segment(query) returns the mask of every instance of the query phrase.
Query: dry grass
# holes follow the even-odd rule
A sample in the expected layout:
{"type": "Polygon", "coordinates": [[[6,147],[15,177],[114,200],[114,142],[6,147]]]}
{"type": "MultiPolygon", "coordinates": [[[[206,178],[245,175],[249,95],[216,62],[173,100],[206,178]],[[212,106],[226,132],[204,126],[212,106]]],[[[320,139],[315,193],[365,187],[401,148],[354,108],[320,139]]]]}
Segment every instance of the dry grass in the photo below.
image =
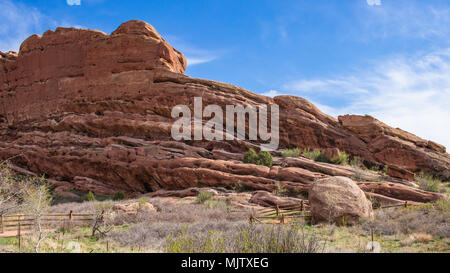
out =
{"type": "Polygon", "coordinates": [[[372,227],[376,233],[380,233],[385,235],[406,234],[420,233],[443,237],[450,237],[450,200],[439,200],[435,205],[430,204],[418,207],[404,208],[393,208],[376,210],[376,220],[372,222],[366,222],[361,226],[366,230],[370,230],[372,227]]]}

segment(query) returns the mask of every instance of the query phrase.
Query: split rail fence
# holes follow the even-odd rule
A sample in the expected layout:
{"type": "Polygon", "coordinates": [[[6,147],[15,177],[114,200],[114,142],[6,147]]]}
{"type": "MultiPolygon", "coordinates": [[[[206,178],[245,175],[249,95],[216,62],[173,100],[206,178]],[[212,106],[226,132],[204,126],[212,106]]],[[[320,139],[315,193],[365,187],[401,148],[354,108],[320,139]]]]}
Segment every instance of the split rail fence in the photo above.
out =
{"type": "MultiPolygon", "coordinates": [[[[250,216],[250,222],[269,223],[278,223],[283,224],[291,222],[294,218],[300,218],[311,219],[312,215],[310,210],[309,212],[309,208],[302,200],[301,204],[285,207],[280,208],[278,205],[274,207],[258,210],[255,215],[250,216]]],[[[403,202],[405,203],[383,206],[373,209],[382,209],[398,207],[407,207],[414,204],[408,204],[408,201],[403,202]]]]}
{"type": "MultiPolygon", "coordinates": [[[[72,225],[86,224],[94,220],[94,214],[77,214],[70,211],[69,213],[65,213],[43,214],[41,218],[40,217],[41,226],[45,228],[56,227],[68,227],[72,225]]],[[[10,231],[26,230],[30,230],[34,228],[37,223],[36,219],[33,215],[21,214],[13,214],[11,215],[0,215],[0,234],[10,231]]]]}
{"type": "Polygon", "coordinates": [[[258,211],[255,215],[250,216],[250,222],[271,223],[277,223],[284,224],[289,222],[297,218],[311,218],[311,212],[307,210],[306,204],[302,201],[299,205],[295,205],[283,207],[280,208],[278,205],[272,208],[263,209],[258,211]]]}

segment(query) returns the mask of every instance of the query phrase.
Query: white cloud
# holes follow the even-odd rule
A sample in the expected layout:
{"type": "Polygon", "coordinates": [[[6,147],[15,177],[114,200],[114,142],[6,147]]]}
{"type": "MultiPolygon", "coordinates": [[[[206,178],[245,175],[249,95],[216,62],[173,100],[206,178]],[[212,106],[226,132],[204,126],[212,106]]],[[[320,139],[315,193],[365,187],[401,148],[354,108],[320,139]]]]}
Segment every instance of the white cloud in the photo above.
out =
{"type": "Polygon", "coordinates": [[[278,96],[282,94],[276,90],[271,90],[267,92],[262,94],[262,95],[267,96],[272,98],[278,96]]]}
{"type": "Polygon", "coordinates": [[[71,6],[75,5],[79,5],[77,6],[81,5],[81,0],[66,0],[67,4],[71,6]]]}
{"type": "MultiPolygon", "coordinates": [[[[22,42],[30,36],[34,34],[41,34],[49,29],[54,29],[59,26],[68,27],[75,25],[64,21],[59,22],[44,14],[38,9],[22,3],[9,0],[0,0],[0,25],[0,51],[6,52],[9,51],[18,51],[22,42]]],[[[80,27],[78,24],[74,26],[80,27]]]]}
{"type": "Polygon", "coordinates": [[[2,7],[0,10],[0,51],[18,51],[21,43],[25,39],[36,32],[44,19],[42,14],[37,9],[28,7],[22,4],[18,3],[17,4],[9,0],[0,0],[0,6],[2,7]]]}
{"type": "Polygon", "coordinates": [[[372,6],[377,5],[375,6],[380,6],[382,4],[381,1],[382,0],[366,0],[368,5],[372,6]]]}
{"type": "Polygon", "coordinates": [[[366,0],[369,5],[365,10],[361,11],[360,6],[354,13],[359,23],[349,27],[346,39],[353,37],[357,37],[361,40],[369,41],[368,40],[393,37],[398,38],[417,38],[421,39],[442,38],[447,39],[450,32],[450,8],[445,4],[431,4],[427,1],[398,0],[390,1],[385,4],[378,5],[376,0],[366,0]],[[377,5],[379,8],[372,8],[377,5]]]}
{"type": "Polygon", "coordinates": [[[324,79],[302,80],[294,81],[284,85],[282,89],[286,89],[299,92],[312,93],[318,93],[341,94],[366,93],[369,91],[366,88],[355,85],[354,82],[357,80],[353,77],[341,77],[343,78],[329,79],[324,79]]]}
{"type": "Polygon", "coordinates": [[[435,51],[430,53],[405,57],[399,56],[378,62],[367,70],[360,70],[351,75],[337,78],[294,81],[284,86],[283,90],[288,87],[293,87],[289,92],[300,96],[304,96],[313,100],[321,102],[320,95],[326,95],[327,99],[348,100],[343,106],[318,105],[320,109],[329,114],[335,116],[342,114],[370,114],[391,126],[400,128],[415,134],[420,137],[438,142],[450,148],[450,49],[435,51]]]}
{"type": "Polygon", "coordinates": [[[207,63],[215,60],[217,58],[213,57],[187,57],[187,65],[189,66],[193,66],[195,65],[207,63]]]}
{"type": "Polygon", "coordinates": [[[191,44],[186,42],[178,36],[170,35],[163,35],[166,40],[176,49],[178,50],[186,56],[187,62],[188,67],[208,63],[214,61],[220,58],[224,54],[224,50],[213,50],[203,49],[191,44]]]}

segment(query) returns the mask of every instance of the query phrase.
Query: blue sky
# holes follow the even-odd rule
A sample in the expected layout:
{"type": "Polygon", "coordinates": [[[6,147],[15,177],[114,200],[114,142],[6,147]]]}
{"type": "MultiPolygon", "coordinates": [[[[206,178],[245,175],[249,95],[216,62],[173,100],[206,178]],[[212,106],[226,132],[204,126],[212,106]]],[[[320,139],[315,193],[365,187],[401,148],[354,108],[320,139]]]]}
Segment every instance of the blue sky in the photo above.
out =
{"type": "Polygon", "coordinates": [[[335,117],[340,114],[370,114],[394,127],[398,127],[450,147],[450,0],[359,0],[221,0],[146,0],[139,1],[105,0],[0,0],[0,51],[17,50],[24,39],[34,33],[42,34],[45,30],[63,26],[97,29],[110,33],[123,22],[132,19],[141,19],[153,25],[165,39],[187,56],[189,64],[186,74],[193,77],[210,79],[234,84],[257,93],[269,95],[288,94],[300,96],[312,101],[323,111],[335,117]]]}

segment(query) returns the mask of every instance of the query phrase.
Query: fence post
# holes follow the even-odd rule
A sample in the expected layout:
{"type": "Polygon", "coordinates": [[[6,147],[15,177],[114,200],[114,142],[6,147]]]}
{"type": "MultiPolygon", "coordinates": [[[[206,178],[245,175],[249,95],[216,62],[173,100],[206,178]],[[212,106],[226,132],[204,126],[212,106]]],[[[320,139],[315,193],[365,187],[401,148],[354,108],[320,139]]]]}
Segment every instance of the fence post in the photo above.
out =
{"type": "Polygon", "coordinates": [[[3,215],[0,214],[0,234],[3,233],[4,233],[3,224],[3,215]]]}
{"type": "Polygon", "coordinates": [[[19,253],[21,250],[21,229],[20,216],[18,216],[18,243],[19,253]]]}
{"type": "Polygon", "coordinates": [[[279,207],[277,203],[275,210],[276,208],[276,215],[279,216],[279,207]]]}
{"type": "Polygon", "coordinates": [[[69,215],[69,228],[72,228],[72,222],[73,216],[73,212],[74,211],[70,210],[69,215]]]}
{"type": "Polygon", "coordinates": [[[304,206],[303,201],[302,199],[301,204],[300,210],[302,213],[304,206]]]}
{"type": "Polygon", "coordinates": [[[374,230],[375,229],[371,228],[371,238],[372,246],[371,250],[373,253],[374,249],[374,230]]]}

